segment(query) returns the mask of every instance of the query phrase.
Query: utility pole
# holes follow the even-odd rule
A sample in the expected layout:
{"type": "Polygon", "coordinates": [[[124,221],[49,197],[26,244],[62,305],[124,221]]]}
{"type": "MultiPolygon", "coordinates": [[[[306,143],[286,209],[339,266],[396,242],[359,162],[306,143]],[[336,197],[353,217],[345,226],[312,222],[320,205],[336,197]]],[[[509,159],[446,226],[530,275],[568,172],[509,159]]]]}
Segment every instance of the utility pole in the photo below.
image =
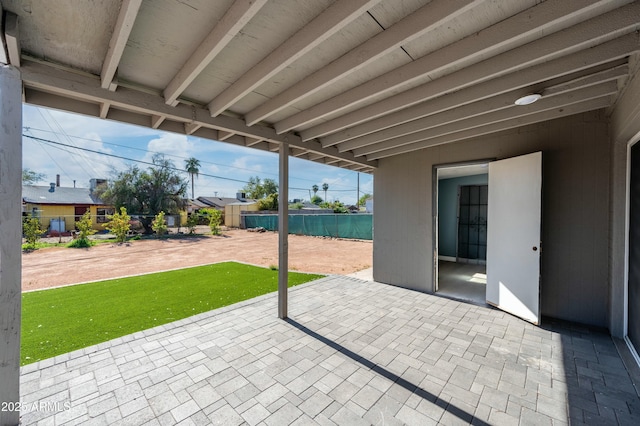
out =
{"type": "Polygon", "coordinates": [[[359,203],[360,195],[359,197],[360,191],[359,187],[360,183],[360,172],[357,172],[357,191],[356,208],[357,206],[359,211],[359,203]]]}

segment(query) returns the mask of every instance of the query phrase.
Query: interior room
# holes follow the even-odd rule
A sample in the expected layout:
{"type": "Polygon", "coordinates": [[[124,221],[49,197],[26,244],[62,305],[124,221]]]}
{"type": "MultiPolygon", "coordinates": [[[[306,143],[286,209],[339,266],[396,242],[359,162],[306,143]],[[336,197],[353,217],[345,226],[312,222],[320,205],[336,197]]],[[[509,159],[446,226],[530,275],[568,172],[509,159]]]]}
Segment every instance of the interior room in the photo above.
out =
{"type": "Polygon", "coordinates": [[[437,244],[436,291],[439,295],[483,305],[486,305],[486,260],[487,228],[488,184],[487,162],[478,164],[446,166],[437,168],[437,244]]]}

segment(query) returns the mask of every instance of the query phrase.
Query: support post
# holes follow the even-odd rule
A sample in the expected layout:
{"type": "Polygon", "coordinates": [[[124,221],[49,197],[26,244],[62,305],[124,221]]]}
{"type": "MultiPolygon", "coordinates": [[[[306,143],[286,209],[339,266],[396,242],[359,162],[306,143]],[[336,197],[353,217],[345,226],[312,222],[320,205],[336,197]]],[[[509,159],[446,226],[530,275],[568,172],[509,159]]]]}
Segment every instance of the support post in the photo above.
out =
{"type": "Polygon", "coordinates": [[[278,225],[279,247],[278,287],[278,317],[285,320],[288,316],[288,192],[289,170],[289,145],[286,143],[281,143],[279,150],[279,183],[278,206],[278,225]]]}
{"type": "MultiPolygon", "coordinates": [[[[7,65],[0,65],[0,147],[0,404],[9,408],[13,405],[19,406],[20,356],[21,294],[21,238],[22,232],[21,215],[22,119],[21,77],[19,70],[15,67],[7,65]]],[[[19,425],[20,411],[10,411],[2,409],[0,413],[0,426],[19,425]]]]}

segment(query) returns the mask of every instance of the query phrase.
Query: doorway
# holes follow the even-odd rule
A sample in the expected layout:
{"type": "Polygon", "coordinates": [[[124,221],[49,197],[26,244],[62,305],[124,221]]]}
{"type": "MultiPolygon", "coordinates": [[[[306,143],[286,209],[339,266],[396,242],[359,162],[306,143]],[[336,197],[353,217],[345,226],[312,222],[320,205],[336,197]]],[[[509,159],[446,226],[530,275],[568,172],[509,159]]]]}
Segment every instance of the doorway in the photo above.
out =
{"type": "Polygon", "coordinates": [[[435,171],[436,209],[437,236],[436,246],[438,254],[435,271],[435,291],[440,295],[482,305],[486,305],[486,254],[487,232],[488,180],[488,161],[437,167],[435,171]]]}
{"type": "Polygon", "coordinates": [[[640,271],[638,267],[640,263],[640,143],[635,143],[629,148],[628,157],[629,170],[628,177],[629,181],[628,188],[628,212],[627,269],[626,292],[626,322],[625,339],[636,361],[640,365],[640,357],[637,352],[640,348],[640,271]]]}
{"type": "MultiPolygon", "coordinates": [[[[446,296],[447,287],[445,266],[439,267],[440,261],[445,260],[443,251],[447,237],[442,222],[454,219],[446,217],[444,204],[441,199],[444,193],[442,182],[447,175],[454,174],[456,178],[477,176],[479,169],[487,169],[486,177],[488,186],[486,232],[486,269],[484,275],[480,271],[457,280],[458,286],[464,289],[477,289],[480,284],[478,278],[482,275],[486,282],[483,300],[476,298],[481,291],[471,291],[456,297],[476,303],[491,305],[535,324],[540,324],[540,262],[542,219],[542,151],[489,162],[480,162],[470,165],[434,166],[434,264],[434,290],[446,296]]],[[[482,221],[480,213],[482,203],[469,203],[469,213],[475,205],[478,216],[467,221],[479,225],[482,221]]],[[[458,265],[459,258],[457,252],[454,259],[458,265]]],[[[485,266],[478,259],[477,266],[485,266]]],[[[455,219],[459,224],[461,214],[455,219]]]]}

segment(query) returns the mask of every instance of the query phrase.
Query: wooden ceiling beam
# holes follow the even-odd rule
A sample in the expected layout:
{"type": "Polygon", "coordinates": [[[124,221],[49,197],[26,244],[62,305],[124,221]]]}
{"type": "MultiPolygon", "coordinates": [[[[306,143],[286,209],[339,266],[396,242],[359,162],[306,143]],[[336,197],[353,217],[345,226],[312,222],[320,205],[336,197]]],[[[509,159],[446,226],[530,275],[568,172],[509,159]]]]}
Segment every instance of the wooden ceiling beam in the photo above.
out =
{"type": "Polygon", "coordinates": [[[350,0],[343,2],[336,2],[273,51],[265,58],[243,75],[208,104],[212,116],[217,116],[244,96],[301,57],[322,43],[356,19],[382,0],[350,0]]]}
{"type": "MultiPolygon", "coordinates": [[[[456,122],[498,110],[513,107],[516,99],[527,94],[534,92],[542,93],[545,98],[551,95],[555,95],[596,84],[615,80],[628,74],[628,65],[623,65],[587,76],[563,82],[550,87],[544,87],[544,82],[537,85],[529,85],[495,96],[470,103],[465,103],[461,106],[445,109],[437,108],[437,99],[432,109],[434,113],[409,122],[405,124],[392,127],[352,139],[336,145],[341,152],[359,149],[385,141],[422,131],[434,127],[456,122]],[[541,86],[537,90],[535,86],[541,86]]],[[[467,90],[459,91],[462,96],[467,90]]]]}
{"type": "Polygon", "coordinates": [[[114,91],[117,86],[113,81],[120,61],[141,5],[142,0],[123,0],[121,7],[111,39],[109,43],[109,47],[103,64],[101,74],[101,88],[108,89],[114,91]]]}
{"type": "Polygon", "coordinates": [[[491,111],[461,120],[439,125],[420,131],[391,139],[378,143],[353,150],[356,156],[368,155],[393,148],[410,144],[465,130],[477,128],[501,122],[511,121],[534,114],[549,110],[562,108],[577,103],[599,98],[616,93],[618,89],[616,81],[609,81],[597,85],[589,86],[554,96],[544,97],[533,104],[522,106],[515,105],[512,99],[508,108],[491,111]]]}
{"type": "MultiPolygon", "coordinates": [[[[300,133],[303,141],[324,136],[347,129],[368,121],[372,121],[395,112],[454,91],[520,70],[525,71],[532,66],[581,50],[587,49],[622,35],[635,32],[640,26],[640,2],[635,2],[571,27],[508,51],[425,84],[400,93],[305,130],[300,133]]],[[[382,129],[374,125],[378,130],[382,129]]]]}
{"type": "Polygon", "coordinates": [[[513,120],[503,122],[495,123],[485,126],[444,135],[412,144],[393,148],[366,156],[369,160],[380,159],[407,153],[437,145],[456,142],[467,139],[473,138],[528,125],[552,120],[563,117],[609,107],[612,102],[612,96],[604,96],[606,97],[591,100],[564,107],[541,112],[536,114],[529,115],[513,120]]]}
{"type": "Polygon", "coordinates": [[[238,0],[233,2],[231,6],[213,29],[201,43],[166,87],[163,93],[166,104],[175,106],[178,98],[184,91],[210,63],[229,43],[238,33],[256,14],[266,4],[267,0],[238,0]]]}
{"type": "Polygon", "coordinates": [[[548,0],[465,38],[373,79],[282,120],[274,124],[277,132],[284,132],[303,125],[307,125],[328,116],[333,115],[347,108],[382,94],[397,91],[411,83],[436,73],[440,75],[448,69],[455,69],[452,65],[457,67],[468,66],[490,56],[494,56],[529,41],[538,34],[546,32],[591,11],[600,2],[596,0],[584,1],[548,0]]]}
{"type": "Polygon", "coordinates": [[[284,143],[345,161],[359,163],[375,168],[378,164],[361,158],[357,159],[350,153],[340,153],[336,147],[323,148],[319,141],[302,142],[298,135],[291,133],[278,135],[273,128],[262,126],[247,126],[243,120],[225,115],[211,117],[207,109],[184,105],[173,107],[166,104],[161,96],[124,87],[115,92],[107,91],[100,87],[100,82],[96,77],[39,63],[24,61],[21,69],[24,86],[64,98],[73,98],[96,106],[96,117],[99,103],[109,102],[113,108],[134,113],[145,120],[135,123],[148,126],[152,124],[152,116],[161,117],[176,123],[182,123],[180,132],[184,132],[184,123],[192,123],[226,132],[230,132],[240,136],[247,136],[275,143],[284,143]]]}
{"type": "Polygon", "coordinates": [[[294,103],[321,90],[332,83],[368,66],[369,64],[394,50],[426,33],[444,22],[452,19],[467,11],[480,1],[477,0],[434,0],[412,13],[392,26],[366,41],[359,46],[270,99],[246,114],[245,118],[248,125],[253,125],[294,103]]]}

